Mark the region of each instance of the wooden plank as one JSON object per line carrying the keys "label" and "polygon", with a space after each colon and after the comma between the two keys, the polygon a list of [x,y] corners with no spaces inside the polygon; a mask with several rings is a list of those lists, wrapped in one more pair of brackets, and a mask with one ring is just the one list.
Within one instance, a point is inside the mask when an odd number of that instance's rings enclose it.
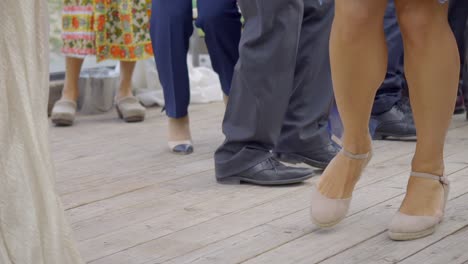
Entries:
{"label": "wooden plank", "polygon": [[[267,258],[271,264],[280,263],[321,263],[327,260],[331,263],[388,263],[388,258],[382,259],[382,256],[401,254],[411,254],[415,252],[408,244],[392,242],[387,236],[386,231],[388,223],[400,205],[403,197],[403,192],[399,196],[347,218],[340,226],[330,230],[319,229],[312,233],[290,242],[250,260],[244,263],[263,263]],[[460,206],[466,206],[468,196],[458,197],[467,193],[468,180],[466,176],[467,170],[451,175],[451,179],[454,181],[456,188],[452,188],[452,197],[456,198],[448,204],[448,216],[456,215],[461,217],[450,218],[450,221],[445,222],[442,226],[444,228],[448,227],[457,229],[467,224],[466,219],[468,215],[468,210],[455,210],[460,208]],[[376,245],[375,237],[382,239],[386,245],[399,248],[396,250],[391,250],[387,249],[382,251],[383,244]],[[441,228],[437,234],[427,238],[427,240],[436,241],[448,233]],[[331,258],[349,249],[351,253],[345,258],[337,260]],[[412,241],[417,246],[424,247],[428,245],[423,240]],[[369,259],[363,257],[369,254],[377,257],[379,259]],[[391,189],[392,185],[385,187]],[[369,247],[360,246],[365,244]],[[379,251],[379,255],[374,253]],[[351,262],[345,262],[351,260]]]}
{"label": "wooden plank", "polygon": [[[149,200],[116,210],[72,223],[72,227],[78,232],[77,236],[78,240],[84,240],[93,238],[97,236],[145,221],[149,219],[154,218],[172,211],[179,207],[183,208],[195,204],[200,203],[222,194],[230,195],[233,192],[242,188],[235,189],[231,188],[227,189],[226,186],[217,186],[212,177],[206,177],[202,174],[198,174],[199,177],[187,178],[191,181],[184,181],[187,183],[192,183],[192,187],[184,186],[177,186],[178,181],[171,185],[166,185],[172,190],[176,191],[170,195],[165,195],[153,200]],[[198,186],[203,185],[209,188],[204,190]],[[242,186],[243,190],[251,186]],[[213,188],[208,187],[213,186]]]}
{"label": "wooden plank", "polygon": [[458,230],[441,240],[433,244],[429,247],[399,262],[399,263],[404,264],[418,264],[422,263],[427,264],[438,264],[442,263],[447,264],[463,264],[468,262],[468,224],[465,227]]}
{"label": "wooden plank", "polygon": [[[226,246],[226,256],[238,256],[234,251],[239,250],[240,260],[246,260],[313,231],[307,216],[307,200],[309,184],[289,189],[277,188],[261,188],[249,186],[219,186],[214,182],[212,154],[224,136],[220,132],[223,104],[194,106],[192,117],[192,132],[197,143],[197,154],[184,157],[172,156],[165,148],[165,126],[154,125],[166,123],[164,116],[151,109],[146,123],[128,125],[116,120],[113,114],[96,117],[81,117],[77,127],[63,129],[53,128],[53,146],[59,174],[58,185],[69,211],[82,250],[87,260],[97,260],[92,263],[141,263],[146,260],[169,261],[173,263],[186,263],[197,255],[202,257],[196,263],[235,263],[209,261],[223,255],[220,245]],[[377,186],[390,178],[401,179],[401,174],[408,172],[410,156],[414,149],[414,142],[402,142],[380,141],[375,144],[376,156],[358,186],[361,197],[369,197],[365,202],[352,208],[357,215],[377,202],[372,198],[383,193]],[[456,119],[452,124],[446,155],[456,157],[451,162],[450,168],[459,168],[467,166],[466,159],[457,154],[462,147],[466,147],[466,121]],[[290,209],[283,199],[288,201],[296,207]],[[125,257],[128,252],[142,256]],[[263,241],[262,247],[254,246],[258,241]],[[275,233],[281,238],[275,240]],[[232,241],[238,242],[229,246]]]}
{"label": "wooden plank", "polygon": [[[389,170],[387,171],[391,171],[393,170]],[[387,174],[387,176],[388,176],[388,175]]]}
{"label": "wooden plank", "polygon": [[[150,185],[144,184],[144,187],[134,190],[135,186],[129,185],[129,191],[118,195],[114,197],[110,197],[106,199],[97,201],[74,208],[66,211],[69,217],[70,217],[72,222],[77,222],[108,213],[119,210],[149,201],[153,201],[165,196],[172,195],[185,190],[176,185],[180,182],[186,181],[185,178],[191,179],[209,172],[210,165],[212,164],[211,160],[203,160],[203,162],[199,165],[204,166],[209,170],[205,172],[201,171],[196,173],[186,173],[187,177],[175,178],[174,180],[157,183]],[[88,190],[91,197],[96,190],[92,188]],[[146,180],[140,176],[134,176],[135,178],[140,177],[141,183]],[[147,176],[151,176],[156,179],[158,175],[150,174]],[[148,184],[155,181],[148,179],[146,183]],[[108,185],[103,188],[111,188],[114,186]],[[184,167],[177,171],[184,171]],[[85,192],[81,192],[80,194],[85,194]],[[207,183],[207,187],[211,186]],[[191,174],[194,177],[190,177]]]}
{"label": "wooden plank", "polygon": [[[462,194],[467,188],[468,184],[468,169],[456,174],[457,178],[452,187],[452,195],[455,199],[449,202],[446,214],[446,220],[439,228],[435,234],[429,237],[415,241],[396,243],[389,240],[386,234],[381,234],[343,252],[329,259],[323,263],[331,264],[336,263],[386,263],[390,262],[395,263],[405,259],[431,245],[436,244],[442,239],[461,229],[465,228],[468,224],[468,194]],[[447,262],[438,262],[442,264]],[[466,250],[468,248],[464,245]]]}
{"label": "wooden plank", "polygon": [[[86,196],[88,200],[96,194],[99,196],[103,193],[99,190],[105,190],[108,188],[114,189],[120,187],[125,189],[123,190],[141,189],[145,190],[152,185],[164,183],[163,179],[169,180],[172,178],[176,179],[185,175],[189,176],[191,171],[202,171],[202,168],[211,169],[213,168],[213,163],[210,156],[208,158],[199,162],[195,162],[194,166],[201,167],[200,169],[193,167],[191,163],[180,166],[176,168],[170,168],[166,170],[159,170],[161,171],[152,170],[151,172],[139,171],[127,175],[125,183],[119,182],[115,183],[119,186],[115,186],[113,181],[109,183],[104,181],[95,189],[92,185],[83,191],[74,195],[81,195]],[[71,215],[84,215],[89,208],[89,206],[85,206],[82,210],[79,206],[71,211]],[[116,203],[121,207],[125,205],[124,198],[117,198],[121,201]],[[162,193],[168,192],[164,185],[160,188]],[[70,197],[70,195],[64,195],[65,200],[71,199],[75,196]],[[110,198],[108,204],[113,203],[114,198]],[[381,154],[376,156],[382,157],[381,161],[386,161]],[[405,170],[404,166],[400,166],[401,171]],[[374,170],[370,169],[369,174],[373,174]],[[171,175],[171,177],[167,179],[166,175]],[[98,203],[97,207],[102,207],[102,205]],[[73,203],[70,200],[68,204]],[[380,180],[380,178],[376,178],[376,180]],[[133,181],[136,185],[132,185]],[[76,213],[73,211],[79,211]],[[107,207],[106,207],[108,209],[112,209]],[[214,175],[213,180],[214,182]]]}
{"label": "wooden plank", "polygon": [[[255,257],[274,248],[276,248],[291,241],[316,232],[322,232],[310,224],[308,208],[293,215],[287,216],[231,237],[206,246],[205,247],[182,256],[174,258],[170,263],[238,263]],[[356,191],[355,202],[351,208],[350,216],[362,214],[369,210],[375,202],[382,201],[387,201],[393,198],[401,196],[401,188],[389,188],[387,183],[380,183],[365,187]],[[287,261],[288,255],[286,252],[282,251],[286,256],[276,263],[283,261]],[[393,178],[396,182],[400,182],[404,175]],[[324,246],[337,245],[332,243],[327,244],[323,243]],[[266,261],[266,257],[257,263]],[[305,249],[301,247],[300,251]]]}
{"label": "wooden plank", "polygon": [[[161,238],[180,230],[186,230],[209,221],[215,218],[221,218],[234,212],[242,211],[259,205],[279,196],[294,192],[293,188],[283,188],[279,191],[273,192],[266,188],[245,187],[243,190],[233,189],[231,194],[227,194],[220,195],[217,198],[194,204],[189,200],[182,201],[178,200],[174,201],[175,206],[171,211],[165,214],[153,214],[153,217],[143,222],[135,223],[116,231],[84,241],[80,244],[80,248],[90,260],[99,259],[141,244]],[[187,242],[198,239],[195,237],[186,238]],[[97,246],[101,249],[99,252],[94,251]],[[229,230],[231,227],[226,226]]]}
{"label": "wooden plank", "polygon": [[[101,223],[102,219],[100,218],[96,218],[98,219],[92,220],[92,219],[87,223],[83,225],[94,226],[99,226],[103,224],[107,226],[114,226],[108,223]],[[210,208],[209,206],[206,208],[204,213],[207,215],[212,215],[212,211],[217,209],[216,205],[220,203],[219,202],[213,203],[212,203]],[[211,186],[205,185],[203,187],[204,190],[209,190]],[[191,188],[194,184],[190,183],[186,185],[187,189]],[[139,235],[134,239],[141,239],[145,237],[145,236]],[[167,223],[161,222],[159,224],[164,226],[168,224]],[[126,237],[127,237],[132,234],[127,232],[125,236]],[[111,219],[115,219],[114,214],[112,214],[112,217],[108,217]],[[385,174],[375,174],[381,176],[385,176]],[[229,186],[228,188],[231,189],[236,187]],[[277,193],[277,196],[282,195],[282,193]],[[103,239],[108,241],[111,239],[107,238]],[[129,230],[134,230],[131,226]],[[92,230],[91,234],[95,234],[94,230],[93,232]],[[206,219],[205,218],[202,214],[202,219]],[[393,172],[393,170],[389,170],[388,172]],[[172,229],[177,228],[175,225]],[[307,190],[310,187],[306,187]],[[387,177],[391,175],[386,175]],[[213,177],[215,176],[211,176],[209,177]],[[123,212],[119,212],[117,213],[121,213]],[[119,221],[122,219],[118,219]],[[153,226],[156,224],[152,224]],[[126,246],[129,247],[129,245]],[[173,196],[176,197],[178,196]],[[145,229],[140,229],[143,230]],[[177,230],[172,230],[175,231]]]}
{"label": "wooden plank", "polygon": [[[144,179],[136,177],[138,182],[143,182],[146,184],[154,184],[154,181],[150,180],[152,179],[159,179],[162,177],[157,177],[151,173],[149,173],[148,177],[142,178]],[[182,171],[184,171],[184,166],[180,167],[178,167],[171,170],[170,169],[170,173],[166,173],[164,169],[157,174],[164,174],[162,175],[168,174],[172,175],[177,174]],[[78,213],[74,213],[71,215],[81,215],[81,216],[85,214],[85,209],[87,210],[88,208],[83,208],[83,211],[79,206],[78,208],[79,212]],[[104,182],[99,185],[102,189],[103,188],[109,187],[112,183],[111,183]],[[119,197],[120,201],[116,204],[121,204],[125,200],[120,198]],[[203,160],[205,164],[206,163],[206,162],[210,163],[211,166],[213,161]],[[131,174],[126,178],[131,178],[131,179],[135,178],[135,176]],[[88,191],[93,192],[92,188],[85,190]],[[161,191],[165,191],[164,185],[160,188],[164,190]],[[403,148],[397,146],[396,148],[398,149],[402,149]],[[194,170],[195,171],[196,171],[200,168],[193,168]],[[93,194],[92,193],[87,195],[87,197],[91,196]],[[145,185],[144,189],[146,190],[148,186]],[[188,167],[190,171],[193,167]],[[140,172],[138,170],[138,173],[144,173],[144,171]],[[383,156],[379,155],[377,156],[380,157],[385,157]],[[201,165],[204,166],[208,166],[208,165],[204,164],[206,165]],[[207,168],[213,168],[210,166]],[[128,187],[128,184],[124,185]],[[100,208],[103,205],[99,205]],[[391,157],[387,157],[390,158],[391,160]],[[183,174],[185,173],[180,173]]]}
{"label": "wooden plank", "polygon": [[[135,149],[135,156],[129,152],[128,157],[119,153],[114,157],[107,157],[103,155],[101,159],[95,156],[84,158],[85,162],[80,163],[78,160],[73,166],[69,165],[67,168],[73,167],[86,168],[86,174],[90,175],[87,179],[83,178],[69,179],[65,186],[61,191],[65,206],[69,208],[110,197],[136,189],[142,188],[149,185],[177,178],[187,171],[183,169],[188,164],[201,160],[204,164],[208,163],[212,164],[212,153],[216,147],[212,144],[208,144],[205,140],[202,145],[198,145],[197,154],[192,157],[178,157],[170,153],[165,149],[163,150],[164,154],[159,156],[162,158],[156,158],[155,154]],[[82,171],[74,170],[78,175],[85,173]],[[213,137],[209,140],[213,143]],[[59,190],[62,185],[59,182]],[[190,168],[194,170],[195,166]],[[203,166],[199,169],[205,169]]]}
{"label": "wooden plank", "polygon": [[[245,210],[241,213],[227,214],[216,218],[216,221],[207,221],[160,238],[134,247],[120,252],[116,254],[90,262],[95,264],[110,263],[116,264],[141,263],[159,263],[190,250],[196,249],[208,243],[224,238],[242,231],[246,229],[254,227],[279,217],[297,212],[303,208],[303,204],[296,202],[299,200],[305,200],[308,195],[306,192],[293,192],[293,193],[280,199],[275,203],[268,202]],[[223,204],[218,205],[222,208]]]}
{"label": "wooden plank", "polygon": [[165,169],[156,170],[151,167],[147,170],[138,170],[134,172],[125,174],[119,179],[112,177],[108,178],[104,177],[100,180],[89,185],[85,189],[62,196],[67,209],[76,207],[94,202],[112,198],[113,197],[137,190],[156,184],[162,183],[171,180],[176,180],[182,177],[186,177],[198,173],[202,172],[206,169],[211,169],[213,165],[211,158],[211,154],[207,156],[200,156],[200,161],[190,162],[186,162],[185,164],[177,166],[169,166]]}
{"label": "wooden plank", "polygon": [[[303,201],[307,201],[308,191],[305,189],[301,191],[297,191],[291,196],[284,197],[244,211],[223,216],[196,226],[191,227],[153,241],[148,242],[91,263],[124,263],[131,260],[131,263],[161,262],[169,260],[183,254],[194,250],[244,231],[272,221],[271,216],[265,215],[265,209],[273,210],[271,213],[275,216],[277,211],[296,209],[293,211],[285,211],[292,213],[302,210],[308,205]],[[400,197],[403,192],[403,188],[389,188],[381,181],[375,184],[383,185],[376,192],[372,193],[369,186],[357,192],[356,199],[363,202],[361,210],[364,210],[376,203],[380,203],[379,199],[371,199],[379,193],[385,192],[395,194]],[[387,180],[395,182],[398,177],[392,177]],[[363,194],[367,199],[358,197]],[[158,248],[158,252],[152,252],[155,248]],[[273,219],[280,218],[281,214],[279,217],[273,217]],[[400,177],[407,177],[407,175],[403,175]],[[301,205],[296,208],[296,204]],[[359,203],[354,205],[359,207]],[[373,195],[365,196],[370,193]],[[173,243],[177,240],[177,244]],[[365,205],[366,202],[370,204]]]}
{"label": "wooden plank", "polygon": [[[79,125],[69,128],[52,128],[51,131],[54,140],[52,144],[54,152],[54,157],[57,161],[57,166],[60,166],[64,160],[60,160],[60,157],[65,156],[70,153],[75,154],[75,158],[78,157],[90,156],[99,157],[104,154],[107,158],[115,152],[126,153],[130,157],[134,154],[129,150],[137,145],[136,149],[153,151],[157,154],[161,154],[155,151],[166,150],[166,125],[158,125],[148,120],[147,122],[132,124],[126,124],[119,122],[112,123],[100,122],[93,124]],[[221,115],[217,113],[213,115],[212,111],[207,111],[210,119],[207,124],[203,119],[202,123],[215,127],[219,127],[221,120]],[[221,136],[220,130],[213,129],[204,132],[218,133]],[[165,123],[165,119],[161,118],[158,123]],[[73,139],[77,137],[80,138],[79,144]],[[66,180],[70,179],[70,174],[66,173]],[[195,123],[200,122],[199,118],[194,118]],[[194,141],[198,143],[198,136]],[[115,144],[116,138],[119,144]],[[194,133],[198,133],[196,128]],[[74,163],[76,160],[70,160]],[[59,182],[61,181],[61,177],[59,177]]]}

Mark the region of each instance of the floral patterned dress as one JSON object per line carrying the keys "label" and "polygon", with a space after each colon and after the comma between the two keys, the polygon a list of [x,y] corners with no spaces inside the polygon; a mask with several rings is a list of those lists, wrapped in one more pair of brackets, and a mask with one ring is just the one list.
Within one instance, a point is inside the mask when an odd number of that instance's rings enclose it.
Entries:
{"label": "floral patterned dress", "polygon": [[82,58],[87,55],[96,55],[98,62],[107,59],[125,61],[134,61],[151,58],[153,53],[149,31],[151,6],[151,0],[64,0],[64,5],[62,17],[62,37],[64,44],[62,51],[66,56]]}

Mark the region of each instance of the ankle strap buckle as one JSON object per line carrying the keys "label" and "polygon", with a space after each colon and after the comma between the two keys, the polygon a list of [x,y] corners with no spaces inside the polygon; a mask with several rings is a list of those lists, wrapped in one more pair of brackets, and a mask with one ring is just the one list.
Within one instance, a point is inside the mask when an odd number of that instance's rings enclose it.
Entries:
{"label": "ankle strap buckle", "polygon": [[445,185],[449,185],[450,183],[447,177],[445,176],[441,176],[439,181],[443,184]]}
{"label": "ankle strap buckle", "polygon": [[371,152],[370,152],[363,154],[355,154],[347,151],[343,148],[342,147],[341,151],[346,157],[357,160],[363,160],[367,159],[371,156]]}
{"label": "ankle strap buckle", "polygon": [[411,175],[412,176],[422,178],[430,179],[439,181],[441,184],[445,185],[449,185],[450,182],[446,176],[440,176],[427,173],[416,172],[412,172]]}

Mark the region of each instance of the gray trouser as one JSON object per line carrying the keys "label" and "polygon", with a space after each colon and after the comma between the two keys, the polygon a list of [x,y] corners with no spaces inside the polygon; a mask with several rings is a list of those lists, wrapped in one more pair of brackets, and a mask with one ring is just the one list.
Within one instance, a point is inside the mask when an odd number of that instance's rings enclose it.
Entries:
{"label": "gray trouser", "polygon": [[271,157],[271,151],[280,152],[301,152],[312,151],[323,147],[331,141],[327,130],[329,109],[333,99],[328,47],[331,25],[333,18],[333,4],[328,1],[322,5],[316,0],[238,0],[239,4],[246,22],[240,45],[240,58],[236,66],[227,109],[223,124],[223,131],[226,137],[225,141],[215,154],[216,177],[223,178],[241,172]]}

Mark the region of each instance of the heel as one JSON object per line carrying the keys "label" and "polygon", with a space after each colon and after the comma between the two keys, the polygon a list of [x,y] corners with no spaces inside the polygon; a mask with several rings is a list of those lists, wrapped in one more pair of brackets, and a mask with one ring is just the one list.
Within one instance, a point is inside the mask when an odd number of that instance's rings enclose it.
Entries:
{"label": "heel", "polygon": [[430,235],[434,233],[437,226],[443,221],[445,209],[447,203],[450,189],[450,185],[448,179],[444,176],[439,176],[426,173],[412,172],[410,176],[435,180],[439,181],[442,185],[444,189],[444,199],[441,210],[443,215],[437,216],[415,216],[404,214],[399,211],[397,213],[392,220],[390,224],[388,233],[390,238],[397,241],[405,241],[419,239]]}
{"label": "heel", "polygon": [[228,178],[230,177],[222,179],[217,179],[217,182],[221,184],[228,185],[239,185],[241,182],[242,181],[238,178],[234,177]]}
{"label": "heel", "polygon": [[298,158],[296,158],[295,159],[294,154],[292,154],[278,153],[276,157],[278,159],[283,162],[293,164],[298,164],[304,162]]}

